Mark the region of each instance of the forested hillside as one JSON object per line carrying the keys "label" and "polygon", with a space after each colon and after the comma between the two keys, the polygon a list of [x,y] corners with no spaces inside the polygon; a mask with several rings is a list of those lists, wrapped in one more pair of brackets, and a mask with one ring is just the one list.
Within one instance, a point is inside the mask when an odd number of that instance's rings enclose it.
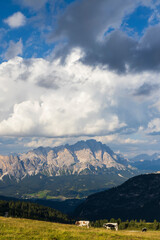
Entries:
{"label": "forested hillside", "polygon": [[59,211],[56,210],[48,207],[43,206],[33,203],[28,202],[24,202],[16,201],[18,202],[12,201],[6,201],[0,200],[0,215],[3,216],[15,217],[22,218],[34,219],[47,221],[63,223],[71,223],[72,221],[64,214]]}
{"label": "forested hillside", "polygon": [[147,221],[154,221],[154,219],[160,220],[160,174],[145,174],[147,175],[142,175],[131,178],[121,185],[117,187],[98,193],[94,194],[90,196],[76,209],[75,214],[77,217],[82,218],[93,220],[100,219],[121,218],[122,220],[143,219]]}

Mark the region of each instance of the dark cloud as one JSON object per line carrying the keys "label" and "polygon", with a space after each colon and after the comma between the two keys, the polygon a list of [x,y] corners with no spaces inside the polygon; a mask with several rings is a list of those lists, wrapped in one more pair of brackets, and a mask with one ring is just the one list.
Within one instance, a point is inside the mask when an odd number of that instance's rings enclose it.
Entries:
{"label": "dark cloud", "polygon": [[86,64],[95,65],[99,64],[104,65],[108,65],[110,69],[117,70],[120,72],[124,72],[126,69],[128,64],[129,64],[131,56],[134,54],[134,49],[136,48],[137,44],[133,39],[127,36],[122,32],[117,30],[118,31],[114,31],[108,36],[107,36],[104,42],[100,44],[95,44],[94,48],[90,49],[91,50],[86,50],[86,54],[83,60]]}
{"label": "dark cloud", "polygon": [[[61,39],[65,39],[68,43],[65,51],[61,52],[60,51],[60,55],[68,54],[73,47],[80,47],[88,54],[93,55],[93,50],[98,50],[95,52],[103,51],[103,43],[101,48],[100,41],[102,44],[104,34],[110,27],[114,28],[119,27],[121,23],[121,19],[123,18],[125,14],[133,11],[134,7],[138,4],[139,0],[135,0],[134,3],[130,0],[118,0],[120,1],[112,0],[98,0],[100,1],[95,0],[89,1],[91,0],[80,0],[82,1],[77,1],[69,6],[63,15],[59,16],[57,29],[53,31],[53,33],[49,35],[48,40],[56,41]],[[91,56],[88,57],[91,58]]]}
{"label": "dark cloud", "polygon": [[[85,54],[82,60],[85,64],[94,65],[98,64],[107,66],[111,69],[119,72],[123,72],[131,71],[135,72],[147,70],[155,70],[159,71],[160,67],[160,25],[149,27],[146,31],[144,35],[140,40],[136,40],[130,37],[125,33],[119,30],[121,24],[124,17],[135,10],[140,5],[148,5],[152,1],[141,0],[143,1],[119,0],[120,1],[114,0],[80,0],[82,1],[77,1],[69,6],[63,15],[59,17],[56,30],[48,37],[49,40],[56,41],[64,39],[67,44],[64,49],[58,52],[60,56],[64,59],[74,47],[79,47],[83,50]],[[115,30],[105,36],[105,32],[110,28],[114,28]]]}
{"label": "dark cloud", "polygon": [[134,56],[131,57],[130,63],[130,67],[136,71],[150,70],[155,71],[159,71],[160,69],[160,26],[159,24],[155,26],[153,26],[148,28],[145,33],[141,40],[137,43],[137,46],[134,52]]}
{"label": "dark cloud", "polygon": [[160,87],[158,84],[153,84],[145,83],[142,85],[135,91],[134,96],[147,96],[158,90]]}
{"label": "dark cloud", "polygon": [[130,72],[151,71],[159,71],[160,69],[160,25],[156,25],[158,26],[153,26],[149,28],[145,33],[143,37],[138,41],[133,39],[122,32],[117,30],[112,32],[109,36],[108,35],[104,41],[99,47],[97,43],[94,48],[87,51],[84,59],[86,63],[91,64],[97,64],[108,65],[109,68],[121,72],[132,71]]}
{"label": "dark cloud", "polygon": [[96,43],[95,47],[86,51],[85,62],[89,64],[97,64],[108,65],[112,69],[119,71],[117,72],[133,71],[131,72],[150,71],[159,71],[160,69],[160,24],[149,28],[146,32],[141,40],[137,41],[128,36],[124,33],[120,31],[115,31],[110,34],[99,47]]}
{"label": "dark cloud", "polygon": [[100,1],[95,0],[89,1],[91,0],[80,0],[82,1],[77,1],[71,5],[66,11],[63,16],[60,17],[58,23],[58,27],[55,33],[53,33],[53,38],[65,36],[68,37],[69,42],[76,45],[79,44],[85,47],[91,44],[97,40],[97,38],[102,37],[104,32],[108,30],[109,27],[116,27],[121,24],[121,20],[125,14],[131,12],[139,1],[137,0],[133,1],[129,0],[118,0],[120,1],[112,0],[98,0]]}

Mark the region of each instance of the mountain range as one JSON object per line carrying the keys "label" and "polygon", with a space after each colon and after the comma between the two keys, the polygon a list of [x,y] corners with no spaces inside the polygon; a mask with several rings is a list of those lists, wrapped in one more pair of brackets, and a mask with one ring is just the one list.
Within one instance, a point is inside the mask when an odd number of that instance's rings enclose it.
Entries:
{"label": "mountain range", "polygon": [[103,173],[107,170],[112,169],[119,171],[125,170],[132,171],[134,167],[131,167],[130,162],[126,159],[119,155],[114,153],[110,148],[100,142],[93,140],[89,140],[87,141],[80,141],[73,145],[68,145],[51,148],[49,147],[46,148],[42,147],[32,150],[27,153],[10,155],[11,156],[0,156],[0,176],[2,180],[5,175],[16,178],[18,180],[23,179],[26,175],[32,176],[41,173],[48,176],[74,175],[79,175],[94,174]]}
{"label": "mountain range", "polygon": [[152,172],[156,172],[160,171],[160,154],[158,153],[154,153],[153,155],[143,154],[138,155],[131,159],[130,158],[131,164],[132,166],[136,168],[140,171],[149,172],[147,173]]}
{"label": "mountain range", "polygon": [[115,186],[123,182],[130,177],[139,173],[136,168],[132,167],[129,160],[115,153],[107,146],[95,140],[88,140],[86,141],[80,141],[73,145],[64,145],[52,148],[48,147],[40,147],[23,154],[14,154],[7,156],[0,156],[0,194],[4,195],[4,191],[7,196],[22,197],[52,197],[61,195],[66,197],[77,197],[81,196],[85,197],[89,194]]}
{"label": "mountain range", "polygon": [[140,162],[147,161],[152,161],[160,159],[160,153],[155,153],[151,155],[145,154],[136,155],[135,157],[131,158],[130,159],[131,162],[137,162],[142,161]]}

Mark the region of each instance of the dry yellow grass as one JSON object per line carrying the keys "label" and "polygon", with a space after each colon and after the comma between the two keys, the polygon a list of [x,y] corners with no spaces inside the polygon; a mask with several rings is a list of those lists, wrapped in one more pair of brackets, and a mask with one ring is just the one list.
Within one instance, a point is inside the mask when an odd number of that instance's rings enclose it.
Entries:
{"label": "dry yellow grass", "polygon": [[9,239],[21,240],[25,239],[30,240],[30,239],[35,240],[79,240],[117,240],[138,240],[136,239],[143,240],[160,240],[160,231],[150,231],[142,233],[143,232],[125,231],[117,231],[119,232],[112,231],[108,231],[104,229],[100,229],[92,228],[88,229],[86,228],[82,228],[72,225],[67,225],[40,221],[30,220],[25,219],[7,218],[0,217],[0,240],[11,240]]}

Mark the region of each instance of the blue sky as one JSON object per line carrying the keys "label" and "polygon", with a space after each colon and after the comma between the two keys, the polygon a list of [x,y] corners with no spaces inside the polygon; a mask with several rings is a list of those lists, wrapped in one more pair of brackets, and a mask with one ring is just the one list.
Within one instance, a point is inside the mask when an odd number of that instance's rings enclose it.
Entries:
{"label": "blue sky", "polygon": [[0,89],[0,154],[6,154],[13,152],[20,152],[40,146],[53,146],[68,143],[72,143],[82,139],[94,138],[105,143],[110,146],[116,151],[120,151],[127,156],[132,156],[144,152],[151,154],[155,152],[160,152],[159,145],[160,137],[160,82],[159,78],[160,64],[160,0],[150,0],[111,0],[69,0],[7,0],[0,3]]}
{"label": "blue sky", "polygon": [[[44,57],[51,51],[52,51],[56,43],[57,42],[48,42],[46,38],[52,28],[53,30],[56,26],[56,18],[58,18],[58,15],[63,13],[68,5],[74,2],[73,0],[63,1],[40,1],[43,3],[41,8],[37,10],[34,6],[31,1],[27,5],[27,1],[18,1],[8,0],[1,3],[0,17],[1,15],[1,27],[2,37],[1,35],[3,41],[1,45],[1,52],[5,53],[4,45],[7,47],[10,41],[14,41],[16,43],[21,39],[23,43],[23,51],[20,55],[25,58],[40,57]],[[11,17],[16,13],[20,13],[25,20],[23,24],[19,18],[19,27],[8,25],[5,20],[9,19]],[[2,53],[1,60],[1,61],[5,60]],[[53,9],[53,5],[55,5]],[[16,14],[15,17],[16,20]],[[38,0],[37,3],[38,5]]]}

